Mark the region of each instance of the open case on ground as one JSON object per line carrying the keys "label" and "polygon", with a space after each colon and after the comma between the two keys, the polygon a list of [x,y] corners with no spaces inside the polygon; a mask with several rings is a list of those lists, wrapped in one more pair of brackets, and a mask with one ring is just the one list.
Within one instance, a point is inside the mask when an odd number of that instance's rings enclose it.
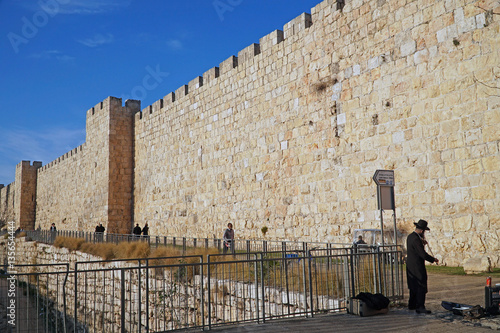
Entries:
{"label": "open case on ground", "polygon": [[354,315],[358,315],[363,317],[367,316],[371,316],[380,314],[384,314],[388,313],[389,308],[387,307],[384,308],[379,310],[371,308],[363,301],[359,299],[354,298],[350,298],[347,303],[347,312]]}

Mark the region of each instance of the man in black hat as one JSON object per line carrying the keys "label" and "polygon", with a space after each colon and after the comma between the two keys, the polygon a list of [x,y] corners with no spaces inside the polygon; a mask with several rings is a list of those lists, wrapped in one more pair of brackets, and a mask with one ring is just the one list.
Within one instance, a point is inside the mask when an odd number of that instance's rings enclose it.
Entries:
{"label": "man in black hat", "polygon": [[432,313],[425,308],[425,299],[427,291],[427,274],[425,266],[425,261],[439,263],[439,260],[430,255],[425,251],[424,246],[427,242],[425,239],[424,234],[426,230],[430,230],[427,226],[427,221],[423,220],[419,220],[415,225],[415,231],[407,237],[407,261],[406,265],[407,275],[407,282],[410,293],[408,307],[411,310],[416,310],[417,313],[428,314]]}

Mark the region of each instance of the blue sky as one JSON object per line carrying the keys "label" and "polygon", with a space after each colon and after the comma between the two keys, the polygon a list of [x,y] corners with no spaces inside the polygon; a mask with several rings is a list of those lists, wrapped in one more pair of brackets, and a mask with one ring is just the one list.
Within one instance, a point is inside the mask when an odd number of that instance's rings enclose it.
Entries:
{"label": "blue sky", "polygon": [[[282,30],[284,24],[318,4],[321,0],[76,0],[0,0],[0,101],[1,105],[0,136],[0,184],[8,184],[14,181],[15,165],[22,160],[42,161],[44,165],[83,143],[85,139],[85,116],[87,110],[109,96],[140,99],[144,108],[228,58],[252,43],[258,43],[260,38],[277,29]],[[153,73],[156,79],[144,84],[144,78]]]}

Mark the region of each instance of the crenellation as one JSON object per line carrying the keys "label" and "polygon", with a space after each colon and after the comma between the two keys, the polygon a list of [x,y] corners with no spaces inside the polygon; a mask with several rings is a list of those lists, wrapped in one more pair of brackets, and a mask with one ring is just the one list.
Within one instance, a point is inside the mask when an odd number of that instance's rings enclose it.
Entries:
{"label": "crenellation", "polygon": [[274,30],[274,31],[263,37],[259,39],[260,47],[260,52],[264,53],[265,52],[271,52],[273,46],[278,44],[282,42],[284,39],[284,34],[282,30]]}
{"label": "crenellation", "polygon": [[188,85],[188,89],[187,87],[188,92],[192,93],[196,90],[203,86],[203,77],[201,76],[199,76],[189,82]]}
{"label": "crenellation", "polygon": [[294,35],[296,35],[300,32],[305,30],[311,26],[313,25],[311,14],[307,13],[303,13],[297,17],[284,25],[283,28],[284,39],[286,39]]}
{"label": "crenellation", "polygon": [[232,72],[230,71],[238,66],[238,59],[235,55],[232,56],[220,63],[219,67],[219,71],[221,76],[227,73]]}
{"label": "crenellation", "polygon": [[182,86],[178,88],[175,92],[176,100],[180,100],[184,97],[188,95],[189,92],[188,87],[189,89],[188,85],[182,85]]}
{"label": "crenellation", "polygon": [[151,114],[153,113],[153,105],[148,105],[150,106],[147,106],[143,109],[141,111],[142,117],[146,118]]}
{"label": "crenellation", "polygon": [[203,81],[205,84],[209,84],[213,82],[215,79],[219,77],[219,67],[213,67],[207,71],[203,73]]}
{"label": "crenellation", "polygon": [[253,59],[256,55],[260,54],[260,44],[253,43],[242,50],[238,52],[238,58],[239,64],[247,64],[251,61],[253,61]]}

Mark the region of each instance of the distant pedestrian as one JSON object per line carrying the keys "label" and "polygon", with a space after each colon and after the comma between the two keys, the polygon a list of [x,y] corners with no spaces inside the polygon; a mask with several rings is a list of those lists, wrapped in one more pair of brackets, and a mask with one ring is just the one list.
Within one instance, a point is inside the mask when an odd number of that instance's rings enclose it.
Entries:
{"label": "distant pedestrian", "polygon": [[149,228],[147,223],[146,223],[142,230],[142,235],[144,236],[148,236]]}
{"label": "distant pedestrian", "polygon": [[56,237],[57,231],[55,224],[56,223],[52,223],[50,229],[50,239],[52,243],[54,242]]}
{"label": "distant pedestrian", "polygon": [[425,266],[425,261],[439,263],[439,260],[430,255],[425,251],[424,246],[428,243],[425,239],[425,231],[429,230],[427,221],[423,220],[419,220],[418,223],[414,223],[416,229],[407,238],[407,260],[406,264],[407,278],[407,284],[410,291],[409,296],[409,301],[408,306],[409,310],[416,310],[417,313],[422,314],[430,314],[432,311],[425,309],[425,302],[426,294],[428,290],[427,285],[427,274]]}
{"label": "distant pedestrian", "polygon": [[366,245],[366,243],[363,239],[363,237],[364,236],[360,235],[359,234],[358,239],[355,243],[357,245]]}
{"label": "distant pedestrian", "polygon": [[235,253],[234,240],[234,231],[232,223],[228,223],[228,227],[225,231],[223,235],[223,241],[224,239],[223,246],[223,253],[226,254],[228,250],[229,249],[233,254]]}
{"label": "distant pedestrian", "polygon": [[102,223],[97,226],[96,226],[95,230],[96,234],[96,239],[97,241],[101,241],[103,240],[103,236],[105,229],[105,228],[102,224]]}
{"label": "distant pedestrian", "polygon": [[138,225],[140,224],[136,224],[136,225],[133,230],[133,234],[137,237],[139,237],[140,236],[142,231],[140,226]]}

